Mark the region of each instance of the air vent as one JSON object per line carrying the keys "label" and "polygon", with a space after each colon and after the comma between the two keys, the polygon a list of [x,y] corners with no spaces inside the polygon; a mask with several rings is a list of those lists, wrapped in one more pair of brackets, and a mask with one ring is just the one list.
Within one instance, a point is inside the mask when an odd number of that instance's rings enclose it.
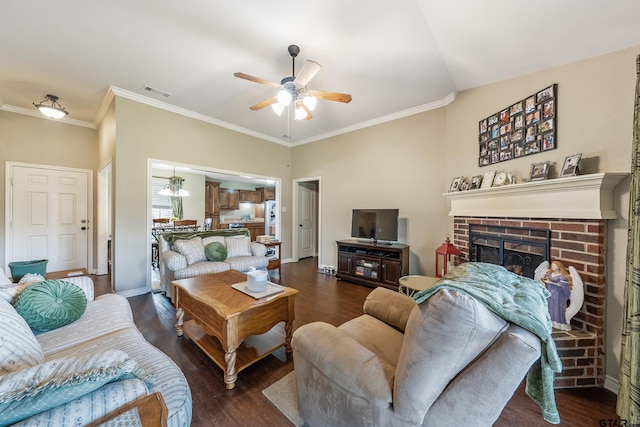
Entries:
{"label": "air vent", "polygon": [[155,95],[167,98],[171,96],[172,95],[168,93],[153,87],[145,85],[142,89],[146,92],[151,93]]}

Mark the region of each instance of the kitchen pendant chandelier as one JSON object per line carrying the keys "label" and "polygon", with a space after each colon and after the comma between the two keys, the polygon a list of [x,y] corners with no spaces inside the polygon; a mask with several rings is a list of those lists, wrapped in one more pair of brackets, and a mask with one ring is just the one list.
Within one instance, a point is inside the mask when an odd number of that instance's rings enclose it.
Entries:
{"label": "kitchen pendant chandelier", "polygon": [[158,193],[158,194],[162,196],[175,197],[189,197],[189,192],[182,188],[183,178],[175,175],[175,167],[173,177],[165,178],[169,180],[169,183],[162,188]]}
{"label": "kitchen pendant chandelier", "polygon": [[[69,113],[57,102],[58,96],[48,94],[44,97],[46,98],[38,104],[32,103],[41,113],[47,117],[55,119],[59,119],[64,117]],[[45,104],[47,102],[50,104]]]}

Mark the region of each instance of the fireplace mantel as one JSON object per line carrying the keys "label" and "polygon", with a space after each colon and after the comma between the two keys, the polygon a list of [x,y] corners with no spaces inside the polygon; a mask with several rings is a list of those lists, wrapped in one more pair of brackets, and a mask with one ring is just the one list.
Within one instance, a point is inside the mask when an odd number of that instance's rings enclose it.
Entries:
{"label": "fireplace mantel", "polygon": [[593,174],[514,184],[505,186],[446,193],[442,194],[451,202],[450,216],[471,216],[533,218],[600,219],[615,219],[617,215],[613,205],[613,189],[629,173],[598,173]]}

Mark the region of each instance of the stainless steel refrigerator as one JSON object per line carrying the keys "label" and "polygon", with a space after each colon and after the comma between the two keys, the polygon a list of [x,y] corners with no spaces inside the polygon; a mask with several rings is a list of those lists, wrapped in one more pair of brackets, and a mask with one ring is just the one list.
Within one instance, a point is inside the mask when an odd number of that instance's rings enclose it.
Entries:
{"label": "stainless steel refrigerator", "polygon": [[277,216],[276,202],[272,200],[264,201],[265,222],[264,220],[265,226],[265,235],[275,236],[276,232],[276,214]]}

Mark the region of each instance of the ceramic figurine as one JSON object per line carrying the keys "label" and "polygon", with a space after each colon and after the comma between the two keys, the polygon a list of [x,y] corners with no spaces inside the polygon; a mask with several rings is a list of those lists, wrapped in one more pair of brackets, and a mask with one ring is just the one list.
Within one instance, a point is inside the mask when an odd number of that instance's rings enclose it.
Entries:
{"label": "ceramic figurine", "polygon": [[534,279],[544,286],[552,294],[548,300],[549,311],[553,327],[560,330],[571,331],[570,321],[580,309],[584,301],[584,288],[582,280],[579,274],[575,268],[571,266],[567,270],[561,261],[555,260],[550,263],[545,261],[536,268],[534,275]]}

